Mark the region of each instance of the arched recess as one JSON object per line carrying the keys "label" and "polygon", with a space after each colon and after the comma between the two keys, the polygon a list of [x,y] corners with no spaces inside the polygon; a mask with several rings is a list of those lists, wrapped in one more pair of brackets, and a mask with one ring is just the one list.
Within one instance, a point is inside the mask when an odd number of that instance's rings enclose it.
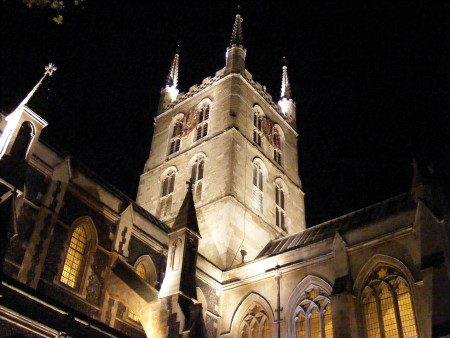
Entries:
{"label": "arched recess", "polygon": [[261,158],[257,157],[254,157],[252,161],[252,164],[259,164],[262,170],[264,177],[267,178],[268,176],[268,171],[267,167],[264,163]]}
{"label": "arched recess", "polygon": [[169,155],[179,151],[181,144],[181,138],[183,135],[183,128],[185,116],[183,113],[180,113],[173,117],[169,126],[168,149],[168,153]]}
{"label": "arched recess", "polygon": [[12,146],[10,154],[15,157],[25,159],[27,155],[34,137],[36,128],[33,123],[29,121],[24,121],[20,127],[16,137]]}
{"label": "arched recess", "polygon": [[150,256],[148,255],[143,255],[139,257],[138,257],[134,264],[134,266],[135,270],[141,267],[145,268],[145,276],[144,280],[148,283],[153,286],[155,286],[157,282],[157,273],[156,268]]}
{"label": "arched recess", "polygon": [[[79,292],[82,292],[85,281],[87,275],[87,271],[92,262],[96,247],[98,243],[98,237],[96,228],[92,220],[89,216],[84,216],[75,220],[72,224],[68,238],[65,244],[65,249],[61,260],[61,264],[59,268],[58,281],[63,284]],[[79,246],[81,242],[83,246]]]}
{"label": "arched recess", "polygon": [[277,177],[274,182],[275,184],[279,184],[282,188],[284,193],[285,193],[285,197],[289,197],[289,191],[288,187],[282,178],[278,177]]}
{"label": "arched recess", "polygon": [[206,318],[207,306],[207,302],[203,292],[200,287],[196,287],[196,291],[197,297],[198,302],[202,304],[202,314],[204,320]]}
{"label": "arched recess", "polygon": [[367,280],[372,272],[379,267],[384,265],[385,266],[391,267],[399,271],[407,281],[411,287],[413,298],[414,301],[415,297],[415,279],[409,268],[402,262],[398,259],[394,257],[381,254],[376,254],[367,261],[359,272],[355,280],[353,289],[358,298],[359,298]]}
{"label": "arched recess", "polygon": [[272,128],[271,134],[270,138],[271,138],[270,142],[272,149],[271,149],[273,153],[273,160],[281,166],[283,166],[284,162],[284,153],[285,137],[282,128],[277,124],[275,124]]}
{"label": "arched recess", "polygon": [[[421,326],[421,322],[417,320],[417,313],[420,303],[418,299],[419,295],[415,278],[409,268],[401,261],[394,257],[381,254],[376,254],[366,262],[358,274],[353,287],[356,297],[359,320],[365,332],[370,327],[381,331],[382,324],[386,330],[385,318],[389,317],[389,313],[393,307],[395,314],[395,320],[392,320],[390,324],[398,329],[401,327],[400,331],[407,330],[408,332],[413,331],[419,336],[423,336]],[[377,321],[369,325],[367,322],[366,312],[372,301],[367,301],[367,292],[368,288],[374,281],[373,274],[383,281],[380,285],[386,285],[386,290],[380,287],[376,291],[384,291],[389,290],[394,294],[398,291],[397,286],[398,280],[406,281],[405,285],[409,294],[409,305],[405,307],[400,305],[400,298],[395,298],[392,300],[391,307],[387,309],[383,308],[381,310],[377,307],[376,313],[378,314]],[[411,315],[414,329],[404,327],[403,318]],[[392,299],[387,291],[383,296],[377,297],[373,303],[379,303],[381,298],[386,299]],[[397,281],[391,280],[387,283],[383,280],[386,277],[391,279],[392,273]],[[405,315],[406,311],[410,313]]]}
{"label": "arched recess", "polygon": [[313,275],[309,275],[304,278],[299,283],[291,293],[285,312],[286,316],[288,319],[288,337],[295,337],[295,319],[298,313],[297,309],[301,302],[306,298],[306,294],[315,289],[319,290],[325,295],[330,295],[332,291],[332,286],[328,282],[321,278]]}
{"label": "arched recess", "polygon": [[276,332],[275,324],[274,315],[273,311],[269,303],[265,298],[260,295],[256,293],[252,292],[244,298],[238,306],[232,317],[231,324],[231,337],[241,337],[241,331],[244,321],[250,312],[251,313],[254,309],[259,307],[267,317],[267,323],[269,324],[271,336],[274,336]]}

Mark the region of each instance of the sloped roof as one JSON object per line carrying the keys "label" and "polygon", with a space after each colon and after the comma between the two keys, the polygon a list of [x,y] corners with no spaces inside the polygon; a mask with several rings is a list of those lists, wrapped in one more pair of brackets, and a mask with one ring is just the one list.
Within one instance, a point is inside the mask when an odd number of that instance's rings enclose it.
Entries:
{"label": "sloped roof", "polygon": [[397,213],[409,210],[415,208],[415,203],[410,192],[408,192],[370,206],[345,215],[318,225],[314,226],[296,234],[287,236],[282,238],[270,241],[263,249],[257,257],[258,258],[265,256],[273,255],[304,246],[329,238],[333,238],[338,230],[341,234],[355,229],[363,227],[372,222],[380,220]]}
{"label": "sloped roof", "polygon": [[132,203],[133,209],[133,210],[140,214],[142,216],[147,219],[158,227],[165,232],[169,232],[169,230],[168,226],[157,218],[152,214],[136,203],[134,202]]}

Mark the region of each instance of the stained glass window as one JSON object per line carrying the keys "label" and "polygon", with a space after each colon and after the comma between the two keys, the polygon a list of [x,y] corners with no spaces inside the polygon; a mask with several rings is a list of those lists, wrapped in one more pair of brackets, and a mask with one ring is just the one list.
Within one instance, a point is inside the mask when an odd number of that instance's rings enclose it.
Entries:
{"label": "stained glass window", "polygon": [[79,226],[73,231],[68,250],[65,260],[63,269],[60,280],[63,283],[73,288],[77,288],[81,275],[81,270],[83,266],[83,259],[86,251],[87,241],[87,237],[86,232],[83,226]]}
{"label": "stained glass window", "polygon": [[418,337],[414,314],[414,311],[408,284],[399,272],[389,267],[381,267],[373,272],[362,294],[362,300],[361,300],[367,337],[371,338],[376,337],[388,338],[393,337],[404,337],[413,338]]}
{"label": "stained glass window", "polygon": [[266,314],[262,308],[258,305],[254,305],[248,312],[243,321],[240,332],[239,338],[271,338],[271,328],[270,323]]}
{"label": "stained glass window", "polygon": [[332,312],[331,304],[329,299],[323,295],[319,289],[313,289],[309,292],[307,292],[307,297],[302,301],[300,306],[297,309],[298,312],[295,318],[295,338],[328,338],[333,337]]}

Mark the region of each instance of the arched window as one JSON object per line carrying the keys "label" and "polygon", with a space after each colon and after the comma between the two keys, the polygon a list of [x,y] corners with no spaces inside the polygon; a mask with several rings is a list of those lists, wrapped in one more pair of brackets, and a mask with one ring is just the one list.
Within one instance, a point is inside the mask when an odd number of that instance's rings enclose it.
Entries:
{"label": "arched window", "polygon": [[263,128],[263,118],[264,116],[262,112],[258,110],[254,110],[253,121],[253,140],[257,145],[261,147],[262,146]]}
{"label": "arched window", "polygon": [[261,165],[261,163],[257,161],[253,163],[253,189],[252,204],[253,208],[257,210],[261,213],[263,212],[263,173]]}
{"label": "arched window", "polygon": [[181,139],[183,131],[183,116],[178,116],[180,117],[177,117],[174,124],[173,125],[173,129],[171,133],[171,136],[169,148],[169,155],[179,151],[181,142]]}
{"label": "arched window", "polygon": [[282,149],[281,134],[278,128],[274,126],[272,133],[272,145],[274,150],[273,151],[273,155],[275,162],[279,164],[280,165],[282,165]]}
{"label": "arched window", "polygon": [[268,317],[264,311],[259,305],[256,305],[249,309],[249,310],[246,316],[245,316],[239,332],[239,338],[271,338],[271,329]]}
{"label": "arched window", "polygon": [[69,246],[64,263],[62,272],[60,278],[60,282],[76,290],[79,287],[83,269],[87,254],[88,246],[88,238],[86,229],[84,224],[79,224],[74,230],[70,239]]}
{"label": "arched window", "polygon": [[298,338],[328,338],[333,337],[333,330],[331,317],[332,313],[330,300],[325,296],[320,293],[319,289],[312,289],[307,295],[306,299],[304,299],[296,309],[295,322],[295,336]]}
{"label": "arched window", "polygon": [[196,131],[196,140],[198,140],[206,136],[208,131],[208,121],[209,117],[210,107],[209,103],[205,102],[200,106],[199,110],[199,114],[198,123]]}
{"label": "arched window", "polygon": [[405,278],[402,277],[400,273],[392,268],[385,266],[381,266],[374,271],[369,278],[361,295],[360,301],[363,314],[366,333],[368,338],[375,337],[418,337],[413,306],[411,297],[410,288]]}
{"label": "arched window", "polygon": [[203,184],[204,169],[205,159],[203,156],[198,156],[194,162],[192,166],[191,175],[191,179],[194,185],[193,189],[194,197],[195,201],[199,201],[201,200]]}
{"label": "arched window", "polygon": [[285,193],[284,193],[282,185],[279,183],[275,183],[275,196],[276,218],[276,225],[282,229],[284,230],[285,228]]}
{"label": "arched window", "polygon": [[170,170],[166,175],[163,181],[162,192],[160,202],[160,216],[163,217],[169,216],[171,211],[172,201],[172,197],[174,189],[174,187],[176,172],[175,170]]}
{"label": "arched window", "polygon": [[[148,278],[146,268],[144,264],[142,262],[138,264],[137,265],[135,269],[136,274],[142,279],[146,281],[147,281]],[[129,308],[128,314],[128,318],[136,322],[140,322],[138,316],[130,309]]]}
{"label": "arched window", "polygon": [[25,120],[21,126],[19,130],[11,150],[11,155],[20,158],[25,158],[30,145],[34,135],[34,128],[31,122]]}

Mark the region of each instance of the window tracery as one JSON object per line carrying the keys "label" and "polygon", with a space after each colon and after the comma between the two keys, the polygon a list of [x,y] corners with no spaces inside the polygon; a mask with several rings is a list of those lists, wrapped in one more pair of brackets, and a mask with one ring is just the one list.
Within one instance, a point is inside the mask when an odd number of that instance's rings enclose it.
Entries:
{"label": "window tracery", "polygon": [[253,141],[260,147],[262,147],[263,129],[263,115],[260,111],[256,110],[254,111],[253,122]]}
{"label": "window tracery", "polygon": [[208,130],[208,123],[210,110],[210,106],[208,102],[204,102],[201,106],[199,110],[198,117],[198,123],[196,131],[196,140],[198,140],[202,138],[207,136]]}
{"label": "window tracery", "polygon": [[193,193],[195,201],[199,201],[201,200],[203,184],[204,168],[205,162],[205,158],[202,156],[198,156],[197,158],[192,165],[191,176],[192,183],[194,184],[193,189]]}
{"label": "window tracery", "polygon": [[181,138],[183,134],[183,116],[179,116],[176,120],[173,126],[173,128],[170,141],[169,151],[169,155],[179,151],[181,142]]}
{"label": "window tracery", "polygon": [[176,172],[175,170],[170,170],[166,175],[163,181],[162,192],[160,200],[160,215],[161,217],[165,217],[169,215],[171,211],[174,187]]}
{"label": "window tracery", "polygon": [[263,173],[261,165],[262,164],[258,161],[253,163],[253,189],[252,204],[253,208],[260,212],[261,214],[263,211]]}
{"label": "window tracery", "polygon": [[70,241],[69,246],[64,263],[62,273],[60,278],[60,282],[74,289],[78,287],[81,279],[83,265],[87,252],[88,240],[86,230],[83,224],[77,226],[73,232]]}
{"label": "window tracery", "polygon": [[281,184],[279,183],[275,183],[275,203],[276,225],[282,229],[284,230],[285,228],[285,193]]}
{"label": "window tracery", "polygon": [[392,268],[384,266],[381,266],[372,273],[361,295],[361,304],[367,338],[378,337],[384,338],[389,337],[418,337],[417,329],[415,321],[414,310],[411,297],[410,288],[406,279],[401,276],[399,272]]}
{"label": "window tracery", "polygon": [[327,338],[333,337],[332,316],[332,307],[329,299],[321,293],[320,289],[312,289],[311,291],[306,293],[306,297],[296,309],[295,324],[296,338],[316,338],[318,337]]}
{"label": "window tracery", "polygon": [[281,137],[280,132],[278,128],[274,127],[272,133],[272,139],[273,153],[274,161],[280,165],[282,165],[282,158]]}
{"label": "window tracery", "polygon": [[271,329],[268,317],[263,308],[256,304],[251,308],[250,308],[243,320],[239,334],[239,338],[271,338]]}

